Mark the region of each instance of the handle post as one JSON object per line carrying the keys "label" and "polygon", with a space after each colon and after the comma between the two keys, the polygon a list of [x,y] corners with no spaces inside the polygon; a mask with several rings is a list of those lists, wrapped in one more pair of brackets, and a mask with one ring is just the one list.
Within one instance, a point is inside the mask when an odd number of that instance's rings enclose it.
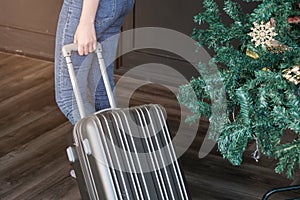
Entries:
{"label": "handle post", "polygon": [[100,43],[98,43],[97,46],[96,52],[98,59],[99,64],[101,73],[104,83],[107,94],[111,108],[116,108],[117,106],[116,101],[114,97],[114,96],[110,83],[106,68],[105,62],[103,57],[102,54],[102,47]]}
{"label": "handle post", "polygon": [[69,49],[69,46],[64,46],[63,49],[63,56],[65,57],[69,74],[75,97],[79,111],[80,117],[83,118],[87,115],[86,114],[82,98],[79,87],[76,77],[76,76],[72,61],[71,60],[71,56],[72,50]]}

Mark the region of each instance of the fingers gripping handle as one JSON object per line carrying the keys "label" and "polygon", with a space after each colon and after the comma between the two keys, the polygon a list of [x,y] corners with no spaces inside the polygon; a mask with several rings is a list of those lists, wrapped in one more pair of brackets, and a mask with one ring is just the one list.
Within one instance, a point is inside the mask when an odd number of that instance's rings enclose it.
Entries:
{"label": "fingers gripping handle", "polygon": [[[63,55],[65,58],[67,63],[68,71],[70,76],[71,82],[75,96],[81,118],[82,118],[86,116],[85,110],[82,98],[78,84],[76,77],[76,76],[73,65],[71,59],[71,55],[73,51],[78,51],[78,47],[77,44],[66,44],[68,45],[63,46],[62,51]],[[102,75],[106,90],[110,104],[111,108],[116,108],[116,103],[107,73],[105,63],[102,54],[102,48],[100,43],[98,43],[97,46],[96,52],[98,59],[100,67],[101,75]]]}

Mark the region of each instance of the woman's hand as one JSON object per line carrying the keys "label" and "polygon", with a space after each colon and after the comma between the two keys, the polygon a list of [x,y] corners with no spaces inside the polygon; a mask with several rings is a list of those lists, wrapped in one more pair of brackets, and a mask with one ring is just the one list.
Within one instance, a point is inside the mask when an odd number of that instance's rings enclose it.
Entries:
{"label": "woman's hand", "polygon": [[87,55],[87,54],[96,50],[97,43],[95,27],[94,23],[95,19],[95,16],[98,8],[99,2],[99,0],[83,0],[83,6],[79,24],[75,33],[74,37],[74,41],[78,46],[78,51],[79,55]]}
{"label": "woman's hand", "polygon": [[78,26],[74,36],[74,44],[75,42],[78,46],[78,51],[79,55],[86,55],[96,50],[97,42],[96,38],[96,34],[94,24],[94,22],[92,21],[84,22],[86,21],[81,21]]}

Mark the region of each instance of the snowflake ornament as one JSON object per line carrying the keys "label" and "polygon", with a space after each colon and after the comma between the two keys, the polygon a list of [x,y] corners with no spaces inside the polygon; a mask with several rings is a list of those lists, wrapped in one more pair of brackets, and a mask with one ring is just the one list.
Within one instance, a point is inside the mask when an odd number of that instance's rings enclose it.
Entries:
{"label": "snowflake ornament", "polygon": [[262,45],[262,47],[265,47],[266,45],[269,47],[271,47],[274,40],[273,37],[277,35],[278,34],[274,31],[275,29],[271,24],[271,22],[270,21],[265,24],[264,22],[261,22],[261,24],[259,24],[256,22],[253,23],[254,27],[251,28],[252,32],[248,33],[248,35],[252,37],[252,42],[255,42],[255,47]]}

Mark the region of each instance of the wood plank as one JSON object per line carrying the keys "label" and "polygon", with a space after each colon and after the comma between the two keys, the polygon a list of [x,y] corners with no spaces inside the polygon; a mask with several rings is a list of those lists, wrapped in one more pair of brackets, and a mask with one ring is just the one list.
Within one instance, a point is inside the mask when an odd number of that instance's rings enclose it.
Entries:
{"label": "wood plank", "polygon": [[[192,195],[197,196],[197,194],[203,199],[222,199],[223,196],[226,199],[261,199],[264,193],[271,188],[279,187],[283,185],[288,185],[292,182],[282,176],[275,173],[273,169],[246,163],[238,167],[233,166],[219,156],[210,155],[203,159],[197,159],[189,154],[181,158],[181,163],[187,177],[189,187],[192,188]],[[290,198],[294,196],[300,195],[300,193],[293,192],[279,195],[279,199]],[[193,160],[193,164],[191,165],[188,160]]]}
{"label": "wood plank", "polygon": [[[21,147],[32,140],[44,134],[63,123],[66,121],[66,118],[60,113],[56,107],[54,108],[48,112],[44,112],[44,114],[27,123],[22,124],[20,123],[9,128],[5,134],[3,133],[0,138],[1,141],[0,146],[0,157],[4,155]],[[71,132],[68,134],[71,135]]]}
{"label": "wood plank", "polygon": [[14,74],[20,72],[24,71],[28,71],[31,69],[37,69],[42,67],[38,65],[43,65],[52,64],[53,66],[53,63],[49,62],[44,62],[46,61],[41,62],[41,60],[29,58],[22,56],[16,55],[16,56],[9,54],[3,54],[6,55],[6,56],[0,60],[0,67],[1,77],[3,78],[12,77],[16,75]]}
{"label": "wood plank", "polygon": [[53,100],[54,96],[53,82],[53,63],[19,56],[10,56],[15,60],[1,60],[2,68],[0,68],[0,72],[2,73],[6,72],[4,78],[0,80],[0,89],[3,91],[0,96],[0,108],[2,112],[0,112],[0,122],[1,128],[0,133],[0,139],[3,139],[3,136],[7,137],[11,137],[13,136],[6,135],[23,126],[43,117],[53,110],[58,108]]}
{"label": "wood plank", "polygon": [[[0,97],[0,102],[8,98],[16,95],[29,88],[31,88],[37,85],[41,85],[42,84],[53,75],[53,67],[52,63],[51,65],[44,63],[39,65],[34,63],[31,63],[29,67],[21,69],[16,69],[16,67],[11,66],[12,70],[12,74],[6,76],[2,76],[1,80],[0,81],[0,90],[2,91]],[[1,69],[0,72],[1,74]]]}
{"label": "wood plank", "polygon": [[0,114],[0,125],[2,129],[0,131],[2,132],[0,135],[7,133],[11,129],[16,127],[30,122],[37,119],[43,115],[51,110],[55,104],[54,103],[54,96],[52,91],[52,94],[50,88],[53,84],[53,81],[51,79],[41,84],[33,87],[29,89],[24,91],[13,97],[0,102],[0,110],[2,111]]}
{"label": "wood plank", "polygon": [[[0,169],[1,179],[6,181],[1,183],[1,192],[4,197],[10,199],[9,197],[15,198],[23,193],[21,193],[31,188],[40,188],[40,182],[44,180],[51,182],[50,178],[59,172],[63,173],[66,178],[68,175],[68,165],[65,151],[67,144],[66,133],[71,133],[71,125],[64,123],[58,127],[25,144],[13,151],[0,158],[1,167]],[[53,181],[57,178],[63,176],[60,173]],[[54,161],[53,165],[47,164]],[[33,194],[29,190],[27,194]],[[52,167],[54,171],[51,170]]]}
{"label": "wood plank", "polygon": [[[41,166],[33,172],[25,177],[21,175],[21,180],[17,181],[21,183],[17,185],[13,185],[13,191],[8,191],[1,196],[5,199],[41,199],[41,193],[48,190],[52,187],[65,180],[69,178],[69,169],[65,157],[58,157],[57,159],[53,159],[45,165],[45,164]],[[67,191],[72,189],[74,185],[74,182],[73,185],[68,185],[68,186],[55,191],[56,194],[52,194],[51,196],[61,196]],[[10,184],[14,184],[17,182],[16,179],[14,183],[10,182]],[[60,190],[65,188],[65,191]],[[48,196],[46,199],[50,198]]]}
{"label": "wood plank", "polygon": [[33,199],[38,199],[36,200],[43,199],[52,199],[54,200],[58,199],[73,200],[79,200],[81,199],[78,187],[75,179],[69,176],[66,178],[65,178],[59,182],[58,182],[54,184],[50,187],[46,189],[40,193],[33,197],[30,198]]}

